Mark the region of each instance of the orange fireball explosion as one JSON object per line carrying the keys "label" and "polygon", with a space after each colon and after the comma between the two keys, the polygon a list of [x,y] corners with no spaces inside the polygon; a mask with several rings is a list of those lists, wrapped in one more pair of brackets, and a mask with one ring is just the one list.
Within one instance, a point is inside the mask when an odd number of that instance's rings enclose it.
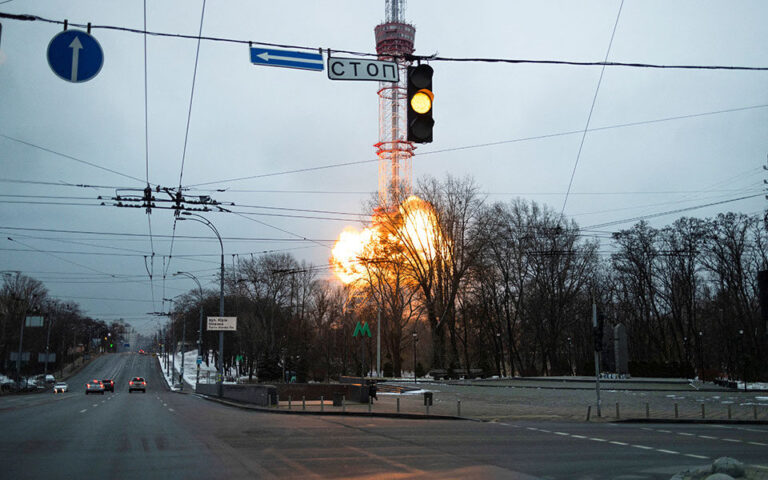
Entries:
{"label": "orange fireball explosion", "polygon": [[376,252],[381,252],[385,249],[380,248],[385,242],[394,245],[400,244],[410,251],[425,259],[433,258],[439,243],[440,238],[437,226],[437,217],[431,205],[415,196],[411,196],[398,207],[399,215],[385,212],[378,212],[373,215],[372,225],[359,231],[352,227],[346,228],[340,235],[333,249],[330,261],[336,275],[345,284],[354,284],[364,278],[366,268],[361,259],[374,259]]}

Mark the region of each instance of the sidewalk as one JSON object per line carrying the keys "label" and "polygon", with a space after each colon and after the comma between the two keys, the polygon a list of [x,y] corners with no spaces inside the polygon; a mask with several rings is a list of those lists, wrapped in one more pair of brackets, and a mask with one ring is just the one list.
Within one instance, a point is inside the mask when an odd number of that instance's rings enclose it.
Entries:
{"label": "sidewalk", "polygon": [[[547,420],[573,422],[586,422],[588,413],[590,422],[637,421],[743,423],[768,423],[768,394],[760,392],[735,392],[731,390],[683,390],[673,391],[601,388],[601,411],[598,417],[596,391],[579,388],[547,388],[544,383],[551,384],[551,380],[538,380],[542,385],[537,388],[535,379],[525,379],[522,386],[501,384],[494,388],[483,385],[464,384],[387,382],[387,384],[423,388],[400,394],[380,393],[369,409],[369,405],[346,402],[343,410],[348,414],[367,415],[434,417],[448,418],[455,417],[483,421]],[[295,399],[280,398],[279,406],[269,408],[245,407],[274,412],[301,414],[341,414],[343,407],[333,407],[331,399],[326,399],[321,407],[319,400],[302,402],[301,398]],[[432,392],[434,404],[428,408],[424,405],[424,392]]]}

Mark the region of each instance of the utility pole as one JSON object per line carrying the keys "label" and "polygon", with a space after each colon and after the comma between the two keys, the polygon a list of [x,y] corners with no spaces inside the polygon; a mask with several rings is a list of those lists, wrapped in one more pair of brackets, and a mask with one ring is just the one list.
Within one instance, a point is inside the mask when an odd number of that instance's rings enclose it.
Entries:
{"label": "utility pole", "polygon": [[599,332],[597,317],[597,309],[594,297],[593,296],[592,313],[592,318],[593,330],[595,333],[595,347],[594,357],[595,363],[596,385],[597,412],[597,416],[601,418],[600,381],[600,369],[599,362],[600,352],[597,347],[599,342],[602,342],[602,338],[598,338]]}
{"label": "utility pole", "polygon": [[377,311],[377,370],[377,377],[382,377],[381,370],[381,327],[381,310],[380,305]]}
{"label": "utility pole", "polygon": [[47,335],[46,340],[45,356],[44,369],[44,375],[48,376],[47,375],[49,351],[50,333],[53,320],[52,318],[49,318],[48,323]]}

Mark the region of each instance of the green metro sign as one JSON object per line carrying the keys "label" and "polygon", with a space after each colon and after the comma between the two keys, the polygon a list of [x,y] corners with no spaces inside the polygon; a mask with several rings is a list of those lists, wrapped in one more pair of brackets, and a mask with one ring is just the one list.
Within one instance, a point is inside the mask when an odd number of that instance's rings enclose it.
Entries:
{"label": "green metro sign", "polygon": [[358,336],[358,334],[364,335],[363,336],[367,334],[368,337],[372,337],[372,335],[369,327],[366,321],[362,323],[358,322],[357,323],[353,334],[353,338]]}

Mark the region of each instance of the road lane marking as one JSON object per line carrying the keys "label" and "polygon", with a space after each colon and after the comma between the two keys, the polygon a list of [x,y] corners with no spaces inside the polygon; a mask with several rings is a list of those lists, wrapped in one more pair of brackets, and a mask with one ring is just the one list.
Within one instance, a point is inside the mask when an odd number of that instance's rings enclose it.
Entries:
{"label": "road lane marking", "polygon": [[718,437],[716,437],[705,435],[699,435],[699,438],[715,440],[718,440]]}
{"label": "road lane marking", "polygon": [[686,432],[677,432],[678,435],[685,436],[695,436],[695,434]]}
{"label": "road lane marking", "polygon": [[573,435],[570,435],[574,438],[581,439],[587,439],[587,437],[582,435],[571,434]]}
{"label": "road lane marking", "polygon": [[647,450],[652,450],[655,448],[651,447],[642,445],[631,445],[632,447]]}
{"label": "road lane marking", "polygon": [[721,440],[734,443],[742,443],[742,441],[737,439],[724,438]]}
{"label": "road lane marking", "polygon": [[607,440],[606,439],[590,437],[589,439],[593,441],[602,442],[607,442]]}
{"label": "road lane marking", "polygon": [[662,449],[657,449],[655,450],[662,453],[675,454],[680,454],[680,452],[670,450]]}
{"label": "road lane marking", "polygon": [[551,432],[557,435],[564,436],[570,436],[570,434],[563,432]]}
{"label": "road lane marking", "polygon": [[710,457],[700,455],[692,454],[684,454],[685,456],[693,458],[700,459],[708,460],[709,458]]}
{"label": "road lane marking", "polygon": [[173,408],[169,408],[170,413],[171,412],[174,412],[174,409]]}
{"label": "road lane marking", "polygon": [[79,413],[83,413],[87,411],[87,409],[84,409],[79,412]]}
{"label": "road lane marking", "polygon": [[630,444],[627,443],[618,441],[610,441],[609,443],[616,445],[626,446]]}
{"label": "road lane marking", "polygon": [[751,441],[750,441],[746,443],[748,443],[752,445],[761,446],[768,446],[768,444],[759,442]]}
{"label": "road lane marking", "polygon": [[98,407],[98,404],[94,404],[91,406],[95,407]]}

